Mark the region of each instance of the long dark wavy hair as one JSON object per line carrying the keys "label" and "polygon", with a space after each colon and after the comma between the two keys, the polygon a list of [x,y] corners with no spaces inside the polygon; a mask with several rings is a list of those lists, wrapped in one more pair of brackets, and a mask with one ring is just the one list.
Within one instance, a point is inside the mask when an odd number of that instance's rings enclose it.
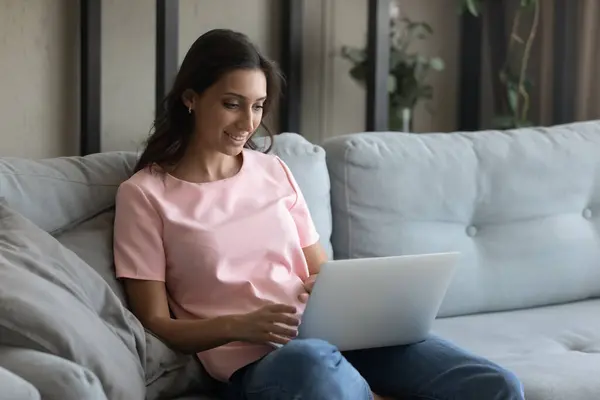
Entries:
{"label": "long dark wavy hair", "polygon": [[[278,101],[283,80],[279,69],[275,63],[264,57],[245,34],[225,29],[214,29],[200,36],[192,45],[185,57],[171,89],[162,102],[162,107],[158,112],[150,135],[145,143],[145,147],[135,167],[134,172],[154,165],[165,166],[174,166],[183,158],[194,132],[194,114],[190,114],[182,99],[184,92],[190,89],[200,94],[215,83],[226,73],[240,69],[260,69],[265,73],[267,84],[267,97],[263,105],[263,120],[260,124],[269,136],[270,144],[266,152],[271,150],[274,135],[263,122],[274,104]],[[244,147],[256,150],[257,147],[250,137]]]}

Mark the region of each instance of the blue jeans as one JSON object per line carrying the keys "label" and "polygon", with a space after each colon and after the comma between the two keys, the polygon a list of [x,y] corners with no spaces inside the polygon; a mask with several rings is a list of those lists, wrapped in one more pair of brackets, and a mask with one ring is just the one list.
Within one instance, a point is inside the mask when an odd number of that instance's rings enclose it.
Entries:
{"label": "blue jeans", "polygon": [[315,339],[297,339],[272,352],[258,361],[240,369],[231,378],[227,389],[230,399],[259,400],[372,400],[371,390],[380,395],[397,399],[446,400],[524,400],[523,386],[514,374],[487,360],[468,353],[448,342],[436,337],[431,337],[426,340],[412,345],[353,351],[341,353],[335,347],[324,341]]}

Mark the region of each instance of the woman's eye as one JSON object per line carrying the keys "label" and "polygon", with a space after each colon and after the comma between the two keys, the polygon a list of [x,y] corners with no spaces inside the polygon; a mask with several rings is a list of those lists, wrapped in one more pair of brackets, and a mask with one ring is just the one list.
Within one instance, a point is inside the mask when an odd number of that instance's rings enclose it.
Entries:
{"label": "woman's eye", "polygon": [[232,103],[226,103],[228,102],[224,103],[224,106],[229,109],[234,109],[238,107],[238,104]]}
{"label": "woman's eye", "polygon": [[262,105],[255,105],[254,108],[256,111],[259,111],[263,109],[265,107]]}

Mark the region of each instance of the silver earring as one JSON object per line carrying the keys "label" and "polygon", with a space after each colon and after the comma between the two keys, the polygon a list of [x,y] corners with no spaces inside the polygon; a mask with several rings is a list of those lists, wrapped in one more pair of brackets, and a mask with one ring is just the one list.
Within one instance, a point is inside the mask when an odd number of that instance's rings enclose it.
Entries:
{"label": "silver earring", "polygon": [[188,113],[191,114],[192,113],[192,109],[191,105],[188,109]]}

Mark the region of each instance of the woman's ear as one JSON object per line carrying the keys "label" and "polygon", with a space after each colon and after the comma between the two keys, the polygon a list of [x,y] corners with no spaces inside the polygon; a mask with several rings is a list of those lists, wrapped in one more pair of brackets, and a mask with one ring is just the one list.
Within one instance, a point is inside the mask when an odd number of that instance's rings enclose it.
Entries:
{"label": "woman's ear", "polygon": [[187,89],[183,92],[182,97],[182,101],[189,111],[190,113],[194,110],[195,95],[194,91],[190,89]]}

